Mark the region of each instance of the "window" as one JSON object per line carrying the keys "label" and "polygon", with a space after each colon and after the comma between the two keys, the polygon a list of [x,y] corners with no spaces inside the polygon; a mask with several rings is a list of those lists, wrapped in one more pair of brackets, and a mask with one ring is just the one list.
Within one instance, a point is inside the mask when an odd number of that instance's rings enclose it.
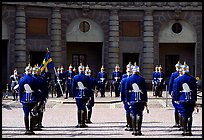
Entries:
{"label": "window", "polygon": [[80,64],[81,62],[83,66],[86,66],[86,59],[85,54],[73,54],[72,57],[72,61],[73,67],[78,68],[78,67]]}
{"label": "window", "polygon": [[90,29],[90,24],[86,21],[84,21],[79,24],[79,28],[81,32],[88,32]]}
{"label": "window", "polygon": [[120,27],[120,36],[127,37],[138,37],[140,34],[140,22],[138,21],[121,21],[120,24],[119,29]]}
{"label": "window", "polygon": [[177,34],[181,32],[182,30],[182,25],[179,23],[174,23],[172,26],[172,31]]}
{"label": "window", "polygon": [[27,25],[27,31],[28,35],[48,35],[48,19],[46,18],[28,18]]}

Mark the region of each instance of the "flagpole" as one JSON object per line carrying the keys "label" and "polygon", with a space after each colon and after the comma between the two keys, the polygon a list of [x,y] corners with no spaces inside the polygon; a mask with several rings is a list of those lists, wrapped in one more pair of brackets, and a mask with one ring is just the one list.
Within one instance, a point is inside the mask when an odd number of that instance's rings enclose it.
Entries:
{"label": "flagpole", "polygon": [[[62,95],[63,95],[63,91],[59,80],[59,76],[56,71],[56,68],[54,67],[53,66],[55,75],[57,78],[57,82],[59,85]],[[50,52],[48,47],[47,49],[47,53],[49,53]]]}

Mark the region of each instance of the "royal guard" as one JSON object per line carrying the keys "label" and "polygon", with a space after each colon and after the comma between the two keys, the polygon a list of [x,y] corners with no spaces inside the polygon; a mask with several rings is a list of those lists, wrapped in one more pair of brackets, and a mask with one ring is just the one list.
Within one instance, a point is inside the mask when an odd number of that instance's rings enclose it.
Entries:
{"label": "royal guard", "polygon": [[89,127],[85,124],[86,112],[86,105],[89,100],[91,96],[90,97],[91,90],[90,85],[90,81],[89,77],[85,75],[84,66],[82,65],[81,64],[78,68],[78,70],[79,74],[74,76],[72,83],[72,89],[71,89],[73,97],[75,98],[78,112],[78,125],[76,127],[84,128],[85,127]]}
{"label": "royal guard", "polygon": [[107,82],[107,72],[105,72],[105,69],[103,65],[102,64],[101,70],[102,71],[98,72],[98,81],[97,79],[98,83],[98,87],[101,94],[101,97],[105,97],[105,89]]}
{"label": "royal guard", "polygon": [[64,67],[62,66],[61,65],[60,70],[59,79],[61,80],[61,84],[62,90],[63,92],[61,96],[63,96],[64,90],[65,92],[66,84],[66,71],[64,71]]}
{"label": "royal guard", "polygon": [[69,69],[66,73],[66,95],[65,99],[69,98],[68,97],[68,93],[69,93],[69,97],[74,97],[72,96],[71,87],[73,77],[77,74],[73,71],[73,68],[71,64],[70,63]]}
{"label": "royal guard", "polygon": [[13,96],[13,101],[18,100],[18,94],[17,90],[19,85],[19,81],[20,77],[17,72],[17,69],[14,69],[14,73],[10,76],[11,82],[11,89]]}
{"label": "royal guard", "polygon": [[116,65],[115,67],[115,71],[112,72],[112,83],[114,87],[115,93],[115,97],[119,97],[120,96],[120,92],[119,89],[120,83],[122,79],[122,72],[120,72],[120,68],[119,65]]}
{"label": "royal guard", "polygon": [[[173,95],[172,91],[173,93],[173,85],[174,81],[177,77],[182,75],[182,72],[181,69],[182,71],[181,67],[182,65],[179,60],[178,62],[175,66],[176,70],[176,72],[174,72],[171,74],[168,86],[168,94],[172,96]],[[172,97],[172,103],[174,107],[174,111],[175,125],[172,127],[180,127],[181,121],[180,123],[181,118],[179,114],[178,107],[178,106],[174,101]]]}
{"label": "royal guard", "polygon": [[[25,134],[30,135],[36,134],[33,132],[34,124],[34,117],[32,111],[32,110],[38,101],[38,97],[37,93],[39,89],[39,84],[37,80],[32,76],[32,68],[31,66],[27,66],[25,69],[25,73],[21,79],[20,78],[19,89],[19,94],[20,102],[21,102],[23,106],[24,116],[24,121],[26,130]],[[29,121],[29,114],[30,116],[30,123]],[[30,124],[30,127],[29,125]]]}
{"label": "royal guard", "polygon": [[90,92],[90,97],[86,105],[88,110],[86,121],[86,123],[92,123],[91,120],[92,113],[92,109],[94,105],[94,93],[96,90],[97,86],[97,82],[94,77],[91,76],[91,70],[89,69],[85,71],[85,75],[89,77],[90,82],[90,86],[91,90],[90,89],[91,94]]}
{"label": "royal guard", "polygon": [[161,64],[158,68],[158,72],[156,76],[156,92],[155,90],[156,96],[162,97],[163,87],[165,84],[165,79],[164,72],[162,70]]}
{"label": "royal guard", "polygon": [[157,75],[159,70],[157,69],[159,68],[157,64],[155,67],[155,70],[152,74],[152,86],[153,96],[156,96],[155,92],[155,88],[157,84]]}
{"label": "royal guard", "polygon": [[192,129],[192,121],[193,119],[192,114],[196,105],[197,97],[197,88],[196,79],[192,76],[188,74],[189,72],[189,66],[188,66],[185,61],[183,66],[182,64],[182,69],[183,75],[178,77],[174,80],[173,89],[173,96],[172,96],[175,103],[177,103],[179,107],[179,111],[181,114],[183,127],[183,131],[182,135],[185,136],[192,136],[191,127]]}
{"label": "royal guard", "polygon": [[60,67],[58,67],[57,70],[55,77],[55,89],[57,90],[55,90],[57,93],[57,98],[58,98],[62,96],[63,96],[62,82],[62,76],[59,75],[61,75],[60,72],[60,70],[61,72]]}
{"label": "royal guard", "polygon": [[120,87],[121,101],[123,102],[125,111],[126,111],[126,122],[127,122],[125,130],[128,131],[132,131],[132,121],[131,117],[132,119],[131,115],[130,106],[127,102],[127,99],[124,98],[128,96],[125,95],[125,85],[127,80],[132,74],[132,67],[127,67],[126,72],[127,73],[123,75],[123,78],[121,82]]}
{"label": "royal guard", "polygon": [[41,76],[41,72],[38,66],[36,65],[37,66],[33,67],[32,73],[34,78],[38,81],[39,87],[38,91],[37,92],[38,97],[38,101],[33,109],[34,118],[35,118],[34,130],[38,130],[36,131],[43,130],[40,128],[44,127],[42,125],[43,114],[45,110],[45,104],[48,97],[48,87],[47,78],[42,75]]}
{"label": "royal guard", "polygon": [[142,135],[141,130],[142,123],[143,117],[143,111],[145,106],[147,106],[147,92],[145,79],[141,76],[139,74],[139,66],[134,66],[132,71],[133,71],[132,77],[131,75],[127,80],[125,84],[125,93],[126,97],[125,98],[125,103],[126,101],[129,106],[130,104],[130,109],[132,116],[132,125],[133,131],[132,135]]}

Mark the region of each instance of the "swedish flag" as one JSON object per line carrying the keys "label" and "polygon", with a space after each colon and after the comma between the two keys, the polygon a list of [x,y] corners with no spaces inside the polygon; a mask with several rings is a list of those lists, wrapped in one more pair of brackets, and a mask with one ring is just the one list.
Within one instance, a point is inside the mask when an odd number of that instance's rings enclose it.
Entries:
{"label": "swedish flag", "polygon": [[54,64],[52,60],[50,52],[47,52],[47,53],[40,67],[41,72],[43,72],[45,69],[45,72],[47,72],[52,68],[54,68]]}

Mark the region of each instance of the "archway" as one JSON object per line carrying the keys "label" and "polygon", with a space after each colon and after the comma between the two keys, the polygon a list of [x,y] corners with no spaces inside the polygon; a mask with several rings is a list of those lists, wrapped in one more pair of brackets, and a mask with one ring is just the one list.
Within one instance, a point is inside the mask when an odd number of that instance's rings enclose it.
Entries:
{"label": "archway", "polygon": [[187,22],[183,20],[172,20],[162,26],[160,31],[159,34],[159,62],[163,67],[163,69],[167,78],[167,82],[170,75],[171,73],[175,71],[175,64],[178,62],[176,61],[180,60],[182,64],[185,60],[186,61],[190,68],[190,73],[191,75],[195,75],[196,53],[196,34],[195,30],[192,25]]}
{"label": "archway", "polygon": [[100,69],[104,61],[104,51],[103,46],[104,36],[102,28],[95,22],[89,19],[85,18],[80,18],[72,21],[68,27],[66,31],[67,51],[67,62],[68,64],[72,64],[74,67],[78,67],[79,63],[82,62],[84,66],[85,65],[89,65],[92,71],[92,76],[96,77],[98,72]]}

